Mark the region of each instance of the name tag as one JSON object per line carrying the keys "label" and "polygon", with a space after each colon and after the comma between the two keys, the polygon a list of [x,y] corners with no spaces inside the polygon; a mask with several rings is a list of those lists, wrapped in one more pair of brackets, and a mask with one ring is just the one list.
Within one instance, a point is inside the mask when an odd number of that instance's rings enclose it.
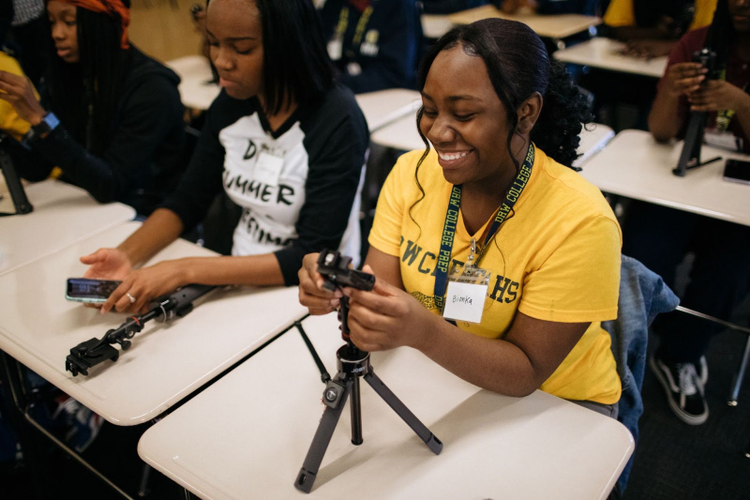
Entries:
{"label": "name tag", "polygon": [[283,156],[276,155],[267,150],[263,150],[259,155],[253,175],[254,179],[270,186],[277,186],[278,184],[284,160]]}
{"label": "name tag", "polygon": [[490,280],[491,272],[479,268],[467,266],[461,270],[454,267],[449,278],[449,282],[447,286],[443,316],[448,319],[473,323],[480,323],[484,308],[484,304]]}

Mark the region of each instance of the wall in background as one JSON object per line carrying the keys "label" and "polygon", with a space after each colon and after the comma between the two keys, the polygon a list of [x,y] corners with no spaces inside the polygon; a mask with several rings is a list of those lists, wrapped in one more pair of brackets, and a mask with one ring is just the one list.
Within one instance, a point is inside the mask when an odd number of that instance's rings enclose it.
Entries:
{"label": "wall in background", "polygon": [[190,7],[197,2],[204,6],[206,1],[200,0],[132,0],[131,11],[131,23],[129,29],[129,37],[136,46],[144,52],[161,61],[166,61],[180,57],[199,54],[200,37],[195,29],[190,12]]}

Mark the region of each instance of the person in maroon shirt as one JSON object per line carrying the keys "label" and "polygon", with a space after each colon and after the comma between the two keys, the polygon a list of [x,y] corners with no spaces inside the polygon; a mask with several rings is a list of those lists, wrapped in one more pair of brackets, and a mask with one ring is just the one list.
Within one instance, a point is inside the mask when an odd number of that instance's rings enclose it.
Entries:
{"label": "person in maroon shirt", "polygon": [[[746,91],[750,78],[750,0],[719,0],[712,26],[687,33],[673,49],[649,117],[649,129],[657,140],[664,141],[683,136],[691,111],[709,112],[705,136],[730,138],[725,142],[750,152],[750,96]],[[689,275],[689,281],[681,298],[682,305],[728,321],[733,310],[747,294],[750,281],[750,227],[744,226],[642,202],[633,202],[629,207],[623,227],[624,240],[623,253],[634,257],[662,276],[668,285],[673,286],[677,267],[690,251],[695,255]],[[720,330],[717,325],[679,313],[670,313],[657,319],[653,327],[660,340],[658,349],[648,363],[666,391],[670,407],[681,420],[693,425],[703,424],[709,416],[703,389],[709,376],[705,356],[712,335]],[[705,47],[716,52],[715,70],[710,77],[707,70],[693,60],[694,53]]]}

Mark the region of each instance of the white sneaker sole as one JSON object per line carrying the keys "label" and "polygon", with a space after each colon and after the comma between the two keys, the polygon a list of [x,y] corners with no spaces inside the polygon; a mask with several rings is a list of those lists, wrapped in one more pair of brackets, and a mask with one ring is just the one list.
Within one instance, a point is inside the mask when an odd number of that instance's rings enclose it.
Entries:
{"label": "white sneaker sole", "polygon": [[706,411],[701,415],[696,416],[686,412],[676,403],[671,395],[672,391],[669,382],[656,363],[655,359],[652,355],[649,359],[649,365],[652,371],[656,376],[666,393],[668,402],[670,407],[677,417],[684,422],[690,425],[700,425],[706,422],[709,414],[708,407],[706,407]]}

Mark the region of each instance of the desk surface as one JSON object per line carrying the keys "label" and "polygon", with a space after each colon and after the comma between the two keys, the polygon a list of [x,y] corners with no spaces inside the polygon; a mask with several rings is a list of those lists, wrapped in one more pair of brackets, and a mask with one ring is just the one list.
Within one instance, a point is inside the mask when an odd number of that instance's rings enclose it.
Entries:
{"label": "desk surface", "polygon": [[0,276],[5,274],[25,264],[54,253],[67,246],[104,230],[121,224],[133,218],[135,214],[134,208],[119,203],[101,204],[95,200],[84,190],[61,181],[48,180],[38,183],[26,185],[25,190],[30,202],[35,209],[29,214],[0,217]]}
{"label": "desk surface", "polygon": [[[119,326],[127,317],[123,314],[100,315],[98,311],[64,299],[65,278],[82,276],[85,270],[78,258],[99,248],[118,244],[139,226],[136,222],[113,228],[0,277],[0,348],[112,423],[119,425],[135,425],[154,418],[287,327],[306,312],[298,303],[296,288],[247,288],[213,291],[186,317],[167,323],[150,322],[132,340],[132,347],[115,362],[105,362],[91,369],[88,376],[73,376],[65,370],[65,358],[72,347],[93,337],[101,338],[107,330]],[[157,255],[155,261],[172,258],[215,255],[209,251],[180,239]]]}
{"label": "desk surface", "polygon": [[168,61],[165,64],[176,72],[180,76],[181,81],[178,87],[182,102],[185,107],[200,110],[204,110],[208,109],[213,101],[220,93],[221,89],[217,83],[213,82],[213,75],[210,68],[210,63],[205,57],[196,55],[178,58]]}
{"label": "desk surface", "polygon": [[[201,56],[187,56],[166,62],[180,77],[181,81],[179,90],[183,104],[187,107],[199,110],[207,109],[219,93],[221,89],[216,83],[212,83],[212,76],[208,60]],[[380,91],[356,95],[356,99],[362,110],[368,123],[369,129],[372,132],[388,124],[417,109],[421,104],[421,97],[418,91],[403,89],[388,89]]]}
{"label": "desk surface", "polygon": [[527,25],[541,37],[556,39],[564,38],[587,30],[591,27],[601,23],[601,18],[576,14],[542,15],[530,12],[526,13],[521,12],[511,15],[502,12],[490,4],[449,15],[449,20],[454,24],[468,24],[485,18],[501,18],[521,22]]}
{"label": "desk surface", "polygon": [[421,14],[421,21],[424,37],[430,39],[438,39],[453,27],[453,25],[448,15],[434,14]]}
{"label": "desk surface", "polygon": [[[416,114],[410,114],[382,128],[371,134],[371,142],[383,146],[405,151],[409,151],[424,148],[424,144],[418,133],[416,125]],[[600,124],[590,124],[588,130],[584,129],[580,134],[581,142],[578,151],[581,156],[574,162],[574,166],[581,166],[594,154],[603,148],[614,136],[614,132],[610,127]]]}
{"label": "desk surface", "polygon": [[360,94],[355,96],[358,103],[368,123],[368,127],[371,133],[375,132],[383,127],[400,119],[405,116],[412,116],[421,105],[422,103],[421,95],[418,91],[406,89],[387,89],[384,90]]}
{"label": "desk surface", "polygon": [[553,56],[560,61],[599,68],[614,71],[659,78],[663,76],[667,63],[667,56],[660,57],[647,60],[621,54],[620,52],[624,46],[623,43],[602,37],[597,37],[554,52]]}
{"label": "desk surface", "polygon": [[[339,499],[457,499],[506,498],[574,500],[606,498],[633,450],[633,438],[619,422],[539,391],[523,399],[506,397],[480,389],[457,378],[416,351],[406,348],[372,355],[372,365],[385,384],[444,442],[444,450],[436,457],[364,381],[361,385],[364,444],[356,447],[351,444],[349,408],[345,408],[324,459],[312,492],[307,496],[297,491],[293,485],[324,409],[320,401],[324,386],[316,367],[297,331],[290,330],[242,365],[145,432],[139,443],[139,455],[149,464],[203,498],[222,499],[278,499],[282,498]],[[308,318],[303,324],[332,376],[335,372],[334,351],[341,343],[335,316]]]}
{"label": "desk surface", "polygon": [[725,159],[688,172],[685,177],[678,177],[672,174],[672,170],[677,165],[683,142],[659,145],[647,131],[627,130],[618,134],[604,149],[585,164],[581,174],[603,191],[750,226],[750,186],[724,181],[722,177],[725,160],[729,158],[749,159],[741,154],[731,153],[706,146],[701,149],[703,160],[719,156]]}

